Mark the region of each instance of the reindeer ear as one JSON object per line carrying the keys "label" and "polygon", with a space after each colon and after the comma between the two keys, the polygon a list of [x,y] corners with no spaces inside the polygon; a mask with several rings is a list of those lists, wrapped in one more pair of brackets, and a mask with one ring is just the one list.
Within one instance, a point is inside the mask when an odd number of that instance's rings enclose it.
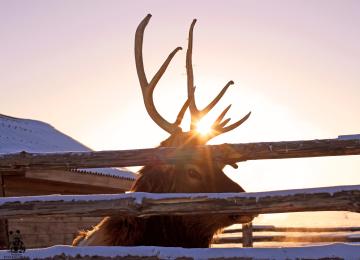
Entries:
{"label": "reindeer ear", "polygon": [[239,166],[235,163],[229,163],[231,164],[227,164],[229,165],[235,169],[239,168],[237,167]]}
{"label": "reindeer ear", "polygon": [[228,163],[224,162],[217,162],[218,167],[223,170],[225,166],[229,165],[230,166],[234,168],[235,169],[239,168],[237,167],[239,166],[235,163],[237,162],[226,162]]}

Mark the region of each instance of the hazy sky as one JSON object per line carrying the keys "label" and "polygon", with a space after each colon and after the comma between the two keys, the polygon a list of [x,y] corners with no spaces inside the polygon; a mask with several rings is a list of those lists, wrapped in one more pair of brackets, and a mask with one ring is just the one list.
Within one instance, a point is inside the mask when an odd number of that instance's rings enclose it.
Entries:
{"label": "hazy sky", "polygon": [[[231,88],[213,113],[214,117],[230,103],[234,104],[229,113],[234,121],[252,110],[252,116],[243,126],[216,139],[212,143],[293,140],[327,138],[335,138],[339,135],[360,133],[360,1],[332,0],[316,1],[253,1],[133,1],[31,1],[1,0],[0,5],[0,113],[11,116],[42,120],[96,150],[154,147],[168,135],[150,120],[145,111],[135,69],[133,50],[134,32],[139,22],[150,12],[153,16],[145,32],[144,47],[144,61],[148,77],[152,76],[169,52],[178,45],[185,47],[175,58],[155,92],[155,102],[161,112],[169,121],[173,121],[186,95],[185,52],[189,25],[194,17],[198,19],[194,34],[194,69],[198,104],[205,105],[231,78],[237,84]],[[228,173],[250,191],[296,188],[360,183],[360,156],[344,157],[257,161],[241,163],[238,170],[226,169]]]}

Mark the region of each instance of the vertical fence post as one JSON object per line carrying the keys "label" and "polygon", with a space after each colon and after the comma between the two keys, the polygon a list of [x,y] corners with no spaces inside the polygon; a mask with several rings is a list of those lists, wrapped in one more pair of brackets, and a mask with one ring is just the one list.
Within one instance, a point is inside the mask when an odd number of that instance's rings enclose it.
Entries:
{"label": "vertical fence post", "polygon": [[[8,224],[6,219],[2,219],[1,221],[0,219],[0,249],[8,249],[8,242],[9,244],[8,237]],[[5,197],[4,177],[3,174],[2,175],[0,171],[0,197]]]}
{"label": "vertical fence post", "polygon": [[242,224],[242,241],[243,247],[253,247],[253,231],[252,222],[248,222],[250,223]]}

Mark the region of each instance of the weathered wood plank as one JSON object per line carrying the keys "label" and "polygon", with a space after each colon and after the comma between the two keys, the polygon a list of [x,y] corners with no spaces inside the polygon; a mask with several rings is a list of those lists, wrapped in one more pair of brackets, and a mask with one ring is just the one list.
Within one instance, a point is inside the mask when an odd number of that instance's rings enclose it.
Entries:
{"label": "weathered wood plank", "polygon": [[248,215],[287,212],[326,211],[347,211],[360,212],[360,185],[344,186],[295,190],[249,193],[228,193],[218,194],[214,193],[170,194],[133,193],[109,195],[60,195],[0,198],[0,218],[10,218],[30,216],[55,215],[76,215],[97,216],[119,214],[137,216],[141,217],[155,215],[183,215],[206,214],[235,214]]}
{"label": "weathered wood plank", "polygon": [[11,224],[12,223],[28,223],[29,225],[34,224],[39,224],[44,222],[57,224],[62,223],[65,221],[65,217],[67,223],[74,223],[74,224],[79,222],[84,223],[97,223],[103,218],[101,217],[94,217],[74,216],[40,216],[42,217],[36,216],[38,217],[30,218],[32,217],[21,219],[13,219],[9,220]]}
{"label": "weathered wood plank", "polygon": [[[242,225],[242,243],[243,247],[253,247],[253,235],[252,224],[251,222]],[[240,239],[239,239],[237,243],[239,243]]]}
{"label": "weathered wood plank", "polygon": [[[8,224],[7,219],[0,219],[0,249],[7,249],[9,241],[8,240]],[[5,192],[4,183],[3,179],[4,177],[1,173],[0,175],[0,197],[5,197]]]}
{"label": "weathered wood plank", "polygon": [[125,192],[121,188],[116,189],[111,187],[105,187],[82,184],[67,183],[56,181],[52,181],[40,179],[27,178],[20,176],[5,176],[4,179],[6,187],[6,196],[29,196],[43,194],[82,194],[100,194],[107,193],[105,194]]}
{"label": "weathered wood plank", "polygon": [[[312,243],[329,242],[346,242],[351,243],[360,242],[360,237],[345,235],[305,235],[297,236],[277,235],[272,236],[268,235],[261,236],[257,235],[252,237],[252,242],[295,242],[299,243],[304,242]],[[246,243],[246,238],[238,236],[232,237],[219,237],[214,239],[213,244],[225,244]]]}
{"label": "weathered wood plank", "polygon": [[[283,227],[269,226],[265,226],[259,225],[261,226],[254,225],[253,228],[253,232],[355,232],[360,231],[360,227]],[[230,229],[226,229],[222,232],[225,233],[239,233],[243,232],[241,228],[234,228]]]}
{"label": "weathered wood plank", "polygon": [[[47,260],[54,259],[140,259],[154,260],[161,259],[187,260],[200,259],[225,260],[229,259],[236,260],[247,260],[260,259],[264,260],[273,259],[286,259],[290,260],[301,259],[310,259],[314,260],[319,259],[358,259],[360,246],[347,244],[333,244],[333,245],[298,247],[270,248],[202,248],[190,249],[166,247],[153,247],[149,246],[133,247],[119,247],[115,246],[107,247],[83,247],[57,246],[41,249],[32,249],[28,250],[24,253],[18,255],[23,259],[45,259]],[[0,251],[0,259],[7,259],[12,256],[8,251]]]}
{"label": "weathered wood plank", "polygon": [[61,235],[59,234],[75,233],[79,230],[87,230],[99,223],[101,219],[97,222],[87,223],[82,223],[79,221],[78,223],[66,222],[65,219],[63,223],[48,223],[46,222],[42,223],[38,222],[38,223],[21,222],[9,221],[8,225],[10,230],[20,230],[22,235],[45,234],[56,234]]}
{"label": "weathered wood plank", "polygon": [[94,186],[112,188],[117,190],[121,190],[126,191],[130,189],[134,181],[129,179],[116,178],[108,176],[109,177],[105,177],[101,175],[74,172],[65,170],[45,170],[47,171],[41,170],[30,170],[25,172],[25,177],[28,178],[61,182],[69,183],[74,184],[80,184]]}
{"label": "weathered wood plank", "polygon": [[236,162],[249,160],[268,159],[277,159],[324,156],[355,155],[360,155],[360,140],[324,139],[320,140],[293,141],[273,142],[252,143],[234,144],[229,144],[202,146],[192,149],[166,148],[161,148],[130,150],[89,152],[48,153],[28,153],[24,152],[13,154],[4,154],[0,155],[0,170],[33,169],[60,169],[83,168],[112,167],[138,166],[155,163],[160,164],[172,163],[202,156],[210,150],[214,160],[219,160],[225,162]]}

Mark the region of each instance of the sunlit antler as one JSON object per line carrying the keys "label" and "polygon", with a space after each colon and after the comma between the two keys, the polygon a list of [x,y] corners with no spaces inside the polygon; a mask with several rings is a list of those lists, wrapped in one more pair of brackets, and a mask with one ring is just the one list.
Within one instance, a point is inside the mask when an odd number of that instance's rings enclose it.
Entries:
{"label": "sunlit antler", "polygon": [[166,131],[171,134],[179,130],[181,122],[186,110],[189,105],[189,101],[186,101],[179,113],[175,122],[176,123],[170,123],[163,118],[157,111],[154,104],[153,97],[153,92],[156,85],[164,73],[176,52],[182,49],[181,47],[177,47],[171,52],[167,58],[150,82],[149,84],[144,70],[143,58],[142,53],[143,37],[144,31],[151,17],[151,14],[148,14],[141,22],[138,26],[136,31],[135,38],[135,55],[136,67],[138,76],[142,91],[144,103],[147,111],[150,116],[156,124]]}
{"label": "sunlit antler", "polygon": [[190,101],[189,107],[191,114],[191,129],[194,129],[196,127],[196,123],[203,117],[215,106],[225,93],[229,87],[231,85],[235,82],[229,81],[219,94],[215,97],[213,101],[208,104],[204,109],[200,110],[197,108],[194,95],[195,91],[193,71],[192,64],[192,57],[193,35],[193,30],[197,19],[194,19],[190,27],[189,33],[188,46],[186,57],[187,82],[188,92],[188,97]]}
{"label": "sunlit antler", "polygon": [[[170,123],[163,118],[157,111],[154,104],[153,97],[154,88],[166,70],[172,59],[179,50],[182,48],[180,47],[175,48],[169,55],[149,83],[146,77],[144,68],[142,52],[143,38],[144,31],[152,15],[148,14],[141,22],[138,27],[135,36],[135,57],[137,72],[142,91],[144,102],[148,113],[155,123],[170,134],[174,133],[181,130],[180,125],[188,106],[191,114],[191,121],[190,128],[192,132],[195,129],[197,124],[219,101],[223,96],[229,87],[235,83],[233,81],[229,81],[220,92],[204,109],[200,110],[197,108],[195,100],[195,90],[192,63],[193,31],[197,19],[194,19],[190,26],[188,43],[188,47],[186,55],[187,85],[188,95],[188,99],[182,107],[174,123]],[[234,129],[247,120],[250,115],[250,112],[240,120],[228,126],[225,126],[229,123],[230,119],[222,121],[230,107],[229,105],[220,115],[213,124],[212,129],[213,129],[212,133],[208,135],[208,139]]]}
{"label": "sunlit antler", "polygon": [[[187,84],[188,92],[189,107],[191,115],[191,124],[190,126],[191,130],[194,130],[198,121],[208,113],[219,101],[225,93],[230,86],[234,84],[234,81],[229,81],[216,97],[207,105],[204,109],[200,110],[196,107],[194,92],[195,94],[194,78],[193,74],[192,61],[193,34],[193,30],[197,19],[194,19],[190,27],[189,32],[188,47],[186,55]],[[221,114],[213,124],[212,127],[212,133],[210,133],[208,137],[209,139],[213,137],[232,130],[239,126],[249,118],[251,111],[244,117],[240,120],[228,126],[225,125],[230,121],[230,118],[222,121],[225,115],[230,108],[230,104]]]}

